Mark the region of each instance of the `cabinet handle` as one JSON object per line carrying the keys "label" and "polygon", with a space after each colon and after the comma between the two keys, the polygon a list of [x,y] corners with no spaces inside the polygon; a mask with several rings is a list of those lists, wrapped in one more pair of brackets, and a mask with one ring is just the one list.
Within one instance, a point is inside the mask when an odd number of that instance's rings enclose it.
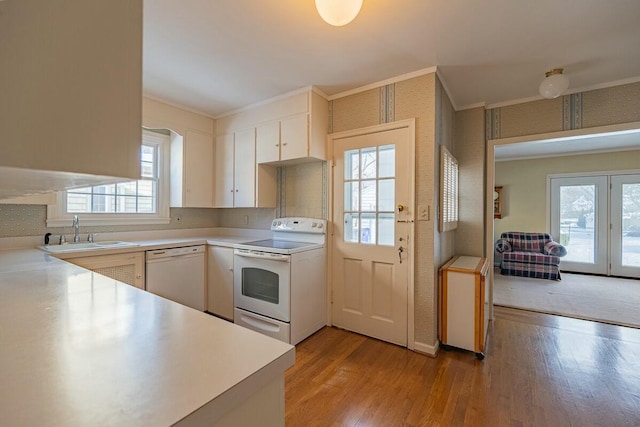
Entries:
{"label": "cabinet handle", "polygon": [[275,147],[279,147],[280,144],[275,144]]}
{"label": "cabinet handle", "polygon": [[289,143],[284,142],[286,143],[281,144],[284,146],[285,146]]}
{"label": "cabinet handle", "polygon": [[233,193],[234,191],[235,190],[231,189],[230,192]]}
{"label": "cabinet handle", "polygon": [[238,189],[236,189],[235,191],[237,194],[238,190]]}

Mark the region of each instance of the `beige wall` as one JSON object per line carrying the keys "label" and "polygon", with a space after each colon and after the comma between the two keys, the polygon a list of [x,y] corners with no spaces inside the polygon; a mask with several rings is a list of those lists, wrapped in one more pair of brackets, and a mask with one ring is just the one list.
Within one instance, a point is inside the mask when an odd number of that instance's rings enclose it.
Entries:
{"label": "beige wall", "polygon": [[455,149],[454,154],[459,163],[459,217],[458,228],[456,232],[456,254],[475,256],[484,256],[484,223],[485,209],[484,198],[485,186],[484,182],[485,172],[485,128],[484,107],[457,112],[455,119]]}
{"label": "beige wall", "polygon": [[494,220],[494,241],[502,232],[511,231],[549,232],[547,225],[547,175],[554,174],[588,172],[603,172],[625,170],[640,169],[640,150],[610,153],[596,154],[497,162],[495,167],[496,185],[503,186],[502,194],[503,200],[503,218]]}
{"label": "beige wall", "polygon": [[[416,178],[416,204],[429,204],[433,213],[436,202],[435,166],[436,162],[436,95],[437,79],[435,74],[429,74],[331,101],[330,109],[330,127],[333,133],[357,129],[388,122],[415,118],[416,128],[416,149],[415,156]],[[437,339],[436,266],[434,262],[435,255],[436,229],[434,218],[429,221],[416,221],[415,258],[415,317],[415,341],[430,346],[434,345]],[[440,134],[443,141],[447,139],[453,125],[447,124]],[[446,112],[451,117],[452,111]]]}
{"label": "beige wall", "polygon": [[491,109],[487,111],[487,139],[495,139],[531,135],[543,133],[640,121],[640,83],[633,83],[614,87],[567,95],[551,100],[542,100]]}

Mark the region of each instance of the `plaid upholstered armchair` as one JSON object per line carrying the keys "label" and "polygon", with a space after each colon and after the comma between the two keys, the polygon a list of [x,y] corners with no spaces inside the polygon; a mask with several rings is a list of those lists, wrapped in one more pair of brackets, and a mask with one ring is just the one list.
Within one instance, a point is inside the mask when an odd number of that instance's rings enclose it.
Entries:
{"label": "plaid upholstered armchair", "polygon": [[502,260],[500,266],[502,275],[508,275],[555,280],[561,280],[559,268],[560,258],[566,255],[566,248],[559,243],[555,242],[549,234],[543,233],[509,232],[501,233],[501,237],[496,243],[495,247],[497,252],[502,254]]}

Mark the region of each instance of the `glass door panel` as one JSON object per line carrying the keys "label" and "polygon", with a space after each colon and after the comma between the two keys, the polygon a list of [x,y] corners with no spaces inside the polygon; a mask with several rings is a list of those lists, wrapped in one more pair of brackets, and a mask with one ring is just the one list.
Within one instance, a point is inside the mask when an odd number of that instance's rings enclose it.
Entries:
{"label": "glass door panel", "polygon": [[606,274],[608,269],[607,260],[608,223],[607,200],[607,176],[592,176],[591,177],[551,178],[551,230],[553,238],[565,246],[567,250],[567,255],[561,259],[561,269],[567,271],[600,274]]}
{"label": "glass door panel", "polygon": [[344,242],[357,243],[370,245],[393,246],[395,239],[395,193],[396,179],[395,156],[396,149],[395,144],[391,144],[344,151],[344,178],[343,182],[344,190]]}
{"label": "glass door panel", "polygon": [[611,177],[611,274],[617,276],[640,277],[640,175],[617,175]]}

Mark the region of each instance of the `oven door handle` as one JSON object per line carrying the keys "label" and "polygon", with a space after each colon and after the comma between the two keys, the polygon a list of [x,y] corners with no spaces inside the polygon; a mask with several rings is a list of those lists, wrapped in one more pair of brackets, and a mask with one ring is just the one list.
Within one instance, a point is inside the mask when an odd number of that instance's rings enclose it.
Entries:
{"label": "oven door handle", "polygon": [[290,255],[276,254],[264,255],[256,253],[236,251],[233,253],[237,256],[248,258],[252,258],[270,261],[290,262]]}

